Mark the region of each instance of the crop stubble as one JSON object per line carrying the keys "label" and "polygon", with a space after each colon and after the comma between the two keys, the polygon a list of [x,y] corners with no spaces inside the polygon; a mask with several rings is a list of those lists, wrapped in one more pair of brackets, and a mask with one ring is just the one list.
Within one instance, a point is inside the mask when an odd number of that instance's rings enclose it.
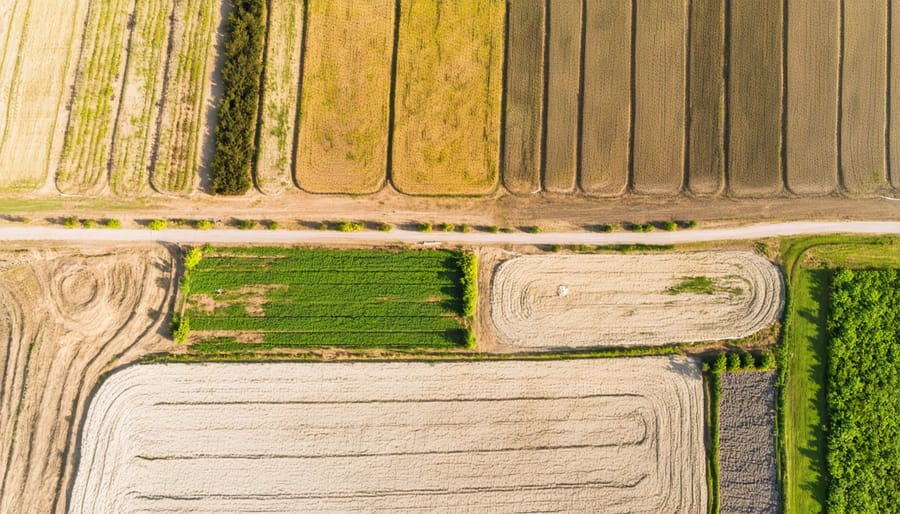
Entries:
{"label": "crop stubble", "polygon": [[546,3],[532,0],[511,0],[508,6],[508,24],[505,86],[506,90],[506,107],[504,133],[504,158],[503,183],[509,191],[519,194],[535,193],[541,189],[541,160],[543,117],[544,67],[544,48],[546,25]]}
{"label": "crop stubble", "polygon": [[846,0],[843,4],[844,44],[841,109],[841,169],[844,188],[851,193],[871,193],[884,184],[886,177],[886,150],[885,146],[887,69],[886,54],[887,7],[885,2],[874,2],[867,0]]}
{"label": "crop stubble", "polygon": [[631,51],[624,51],[631,46],[632,9],[630,1],[613,1],[587,2],[584,15],[585,33],[581,150],[580,188],[587,193],[614,197],[624,192],[628,184],[628,175],[631,115]]}
{"label": "crop stubble", "polygon": [[543,182],[544,189],[550,192],[563,193],[572,192],[576,185],[577,168],[579,100],[580,94],[582,11],[582,0],[555,0],[548,3],[548,71],[546,97],[546,125]]}
{"label": "crop stubble", "polygon": [[395,116],[393,131],[391,181],[399,191],[410,194],[433,195],[470,195],[487,194],[494,190],[499,180],[499,137],[502,90],[505,2],[498,0],[460,0],[452,2],[434,2],[430,0],[401,0],[396,70]]}
{"label": "crop stubble", "polygon": [[[888,43],[890,47],[891,62],[889,63],[890,93],[896,96],[900,91],[900,0],[891,0],[890,9],[891,39]],[[900,190],[900,101],[889,99],[890,110],[889,115],[890,132],[889,149],[891,156],[890,165],[891,163],[890,175],[891,183],[894,188]]]}
{"label": "crop stubble", "polygon": [[301,118],[297,157],[297,180],[303,189],[318,193],[374,193],[382,187],[386,179],[387,151],[395,4],[393,0],[350,2],[331,0],[311,0],[308,5],[307,36],[301,97]]}
{"label": "crop stubble", "polygon": [[[776,321],[783,305],[783,283],[777,268],[765,259],[749,252],[697,252],[693,253],[626,255],[619,254],[526,256],[517,257],[503,263],[497,268],[491,286],[491,319],[501,344],[525,348],[657,345],[671,343],[738,338],[749,335]],[[672,294],[671,290],[687,277],[708,277],[714,285],[710,294],[690,293]]]}
{"label": "crop stubble", "polygon": [[637,4],[635,11],[635,87],[633,188],[636,193],[672,195],[681,191],[684,173],[686,68],[687,24],[687,2],[683,0],[653,0]]}
{"label": "crop stubble", "polygon": [[729,140],[728,145],[728,171],[730,192],[735,195],[758,196],[779,194],[782,189],[781,151],[782,139],[782,81],[783,21],[782,0],[731,1],[730,30],[730,65],[728,119]]}
{"label": "crop stubble", "polygon": [[298,511],[459,510],[513,512],[522,508],[593,513],[600,504],[606,512],[702,512],[706,510],[702,379],[697,361],[681,357],[538,362],[412,363],[216,364],[134,366],[110,377],[94,398],[88,416],[70,512],[149,510],[208,511],[237,510]]}
{"label": "crop stubble", "polygon": [[797,194],[826,194],[834,191],[838,183],[837,130],[839,65],[840,59],[840,4],[836,2],[823,2],[815,0],[792,0],[787,3],[788,15],[787,64],[789,72],[787,76],[787,137],[786,176],[788,189]]}
{"label": "crop stubble", "polygon": [[689,94],[690,109],[687,182],[690,192],[696,195],[713,195],[721,192],[725,183],[724,128],[725,121],[724,76],[723,72],[725,49],[725,0],[709,0],[693,3],[691,8]]}

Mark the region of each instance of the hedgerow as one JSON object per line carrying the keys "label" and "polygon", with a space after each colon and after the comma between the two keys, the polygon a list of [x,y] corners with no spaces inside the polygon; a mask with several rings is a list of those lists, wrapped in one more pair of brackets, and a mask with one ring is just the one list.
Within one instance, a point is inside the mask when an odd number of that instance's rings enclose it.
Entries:
{"label": "hedgerow", "polygon": [[252,160],[256,154],[254,146],[263,57],[264,40],[266,29],[265,0],[234,0],[232,10],[229,15],[222,73],[223,94],[218,113],[218,120],[215,132],[216,138],[216,151],[211,167],[211,187],[215,194],[235,195],[245,193],[251,186],[250,171]]}
{"label": "hedgerow", "polygon": [[460,281],[462,288],[462,316],[469,318],[474,316],[477,304],[478,272],[477,256],[473,253],[465,252],[459,255],[459,267],[462,274]]}

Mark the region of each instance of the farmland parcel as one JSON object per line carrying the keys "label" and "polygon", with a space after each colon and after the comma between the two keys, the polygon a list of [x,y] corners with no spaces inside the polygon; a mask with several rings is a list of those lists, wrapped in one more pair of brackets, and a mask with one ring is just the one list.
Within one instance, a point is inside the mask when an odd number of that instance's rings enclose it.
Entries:
{"label": "farmland parcel", "polygon": [[700,195],[720,194],[725,184],[724,127],[725,100],[724,96],[725,12],[726,0],[709,0],[692,4],[689,48],[690,54],[689,90],[690,114],[689,130],[688,187],[692,193]]}
{"label": "farmland parcel", "polygon": [[98,391],[88,416],[70,512],[154,510],[249,511],[463,510],[513,512],[526,505],[535,510],[563,509],[574,512],[595,512],[598,504],[608,512],[706,512],[702,378],[696,361],[676,357],[542,362],[153,365],[133,367],[113,375]]}

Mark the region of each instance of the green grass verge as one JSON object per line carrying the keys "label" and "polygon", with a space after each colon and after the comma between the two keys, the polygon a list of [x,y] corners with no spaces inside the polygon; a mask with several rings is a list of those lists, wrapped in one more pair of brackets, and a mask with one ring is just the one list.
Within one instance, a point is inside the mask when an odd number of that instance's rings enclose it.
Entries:
{"label": "green grass verge", "polygon": [[720,499],[719,476],[720,469],[719,462],[719,436],[718,423],[721,394],[721,371],[710,370],[705,373],[707,397],[707,431],[709,435],[709,445],[707,449],[707,474],[708,496],[708,513],[713,514],[718,514]]}

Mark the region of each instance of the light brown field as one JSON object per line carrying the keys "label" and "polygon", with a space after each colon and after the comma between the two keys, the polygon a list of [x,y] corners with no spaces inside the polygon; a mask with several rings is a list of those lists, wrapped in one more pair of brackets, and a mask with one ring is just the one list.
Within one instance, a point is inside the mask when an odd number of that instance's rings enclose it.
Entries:
{"label": "light brown field", "polygon": [[634,153],[632,185],[635,192],[644,194],[673,195],[681,191],[684,177],[686,70],[687,2],[680,0],[656,0],[638,4],[635,13],[635,72]]}
{"label": "light brown field", "polygon": [[70,513],[109,511],[267,511],[271,512],[444,511],[503,512],[542,511],[595,512],[600,504],[605,512],[705,512],[707,498],[703,434],[703,384],[698,362],[683,356],[541,362],[233,364],[135,366],[114,374],[101,387],[89,408]]}
{"label": "light brown field", "polygon": [[787,65],[789,72],[787,78],[787,136],[786,177],[788,190],[798,194],[826,194],[835,190],[838,184],[837,129],[839,67],[840,54],[840,4],[836,2],[824,2],[813,0],[792,0],[787,3],[788,21]]}
{"label": "light brown field", "polygon": [[841,169],[843,186],[850,193],[872,193],[886,182],[886,150],[885,146],[887,66],[886,58],[887,44],[886,36],[887,24],[886,2],[872,2],[868,0],[845,0],[843,9],[844,15],[844,35],[841,110]]}
{"label": "light brown field", "polygon": [[582,15],[582,2],[578,0],[555,0],[548,3],[548,72],[546,98],[546,125],[543,182],[544,189],[550,192],[562,193],[575,191],[577,171],[578,132]]}
{"label": "light brown field", "polygon": [[541,189],[541,180],[544,73],[544,47],[546,28],[546,4],[531,0],[513,0],[508,3],[506,70],[505,84],[506,92],[506,107],[504,131],[504,153],[503,184],[511,192],[519,194],[535,193]]}
{"label": "light brown field", "polygon": [[687,177],[688,188],[692,194],[705,196],[722,193],[725,182],[724,129],[725,121],[724,77],[723,72],[725,49],[725,0],[708,0],[693,3],[691,10],[691,24],[689,48],[690,54],[690,94],[689,149]]}
{"label": "light brown field", "polygon": [[0,252],[0,335],[5,344],[0,347],[0,359],[4,362],[0,400],[0,461],[2,465],[0,512],[65,512],[66,490],[72,479],[72,465],[88,397],[102,373],[150,352],[168,348],[168,343],[158,334],[172,290],[173,258],[162,246],[132,247],[126,248],[59,249],[54,247],[9,249]]}
{"label": "light brown field", "polygon": [[436,3],[431,0],[401,0],[396,70],[395,117],[393,131],[391,181],[399,191],[410,194],[431,195],[478,195],[493,192],[499,181],[499,136],[502,90],[505,2],[498,0],[462,0]]}
{"label": "light brown field", "polygon": [[[756,332],[776,321],[784,302],[783,282],[776,266],[751,252],[706,252],[630,255],[614,254],[586,255],[538,255],[517,257],[503,263],[497,268],[491,286],[490,317],[500,343],[525,349],[647,345],[740,338]],[[671,290],[690,277],[706,277],[712,281],[712,290],[706,293],[688,292],[675,293]]]}
{"label": "light brown field", "polygon": [[631,120],[631,58],[629,50],[631,43],[632,10],[631,2],[617,1],[588,2],[584,13],[585,33],[582,121],[580,188],[587,193],[606,196],[616,196],[624,192],[628,184],[630,132]]}
{"label": "light brown field", "polygon": [[[890,47],[891,62],[889,63],[890,91],[893,95],[900,92],[900,0],[891,0],[890,7],[891,39],[888,43]],[[896,151],[900,151],[900,102],[888,99],[890,107],[889,117],[890,127],[889,152],[893,151],[891,160],[891,168],[889,172],[891,183],[895,189],[900,190],[900,158],[893,156],[897,155]]]}
{"label": "light brown field", "polygon": [[9,22],[0,28],[0,41],[5,45],[0,63],[0,190],[34,190],[46,185],[50,169],[56,169],[66,123],[67,109],[66,104],[69,100],[88,4],[87,0],[74,0],[63,2],[56,0],[18,0],[4,3],[0,8]]}
{"label": "light brown field", "polygon": [[383,186],[386,179],[387,153],[395,4],[393,0],[350,2],[335,0],[311,0],[308,5],[307,31],[301,96],[300,121],[296,176],[300,187],[310,192],[323,193],[373,193]]}
{"label": "light brown field", "polygon": [[782,31],[783,25],[782,0],[755,0],[749,2],[739,1],[731,3],[730,60],[728,128],[729,132],[728,169],[730,193],[740,196],[758,196],[779,194],[782,190],[781,144],[782,122]]}
{"label": "light brown field", "polygon": [[259,133],[258,161],[255,170],[255,182],[258,189],[265,194],[278,194],[293,185],[293,174],[292,165],[298,103],[298,89],[300,78],[301,55],[304,30],[304,3],[292,0],[271,0],[268,5],[268,31],[263,75],[262,112]]}

